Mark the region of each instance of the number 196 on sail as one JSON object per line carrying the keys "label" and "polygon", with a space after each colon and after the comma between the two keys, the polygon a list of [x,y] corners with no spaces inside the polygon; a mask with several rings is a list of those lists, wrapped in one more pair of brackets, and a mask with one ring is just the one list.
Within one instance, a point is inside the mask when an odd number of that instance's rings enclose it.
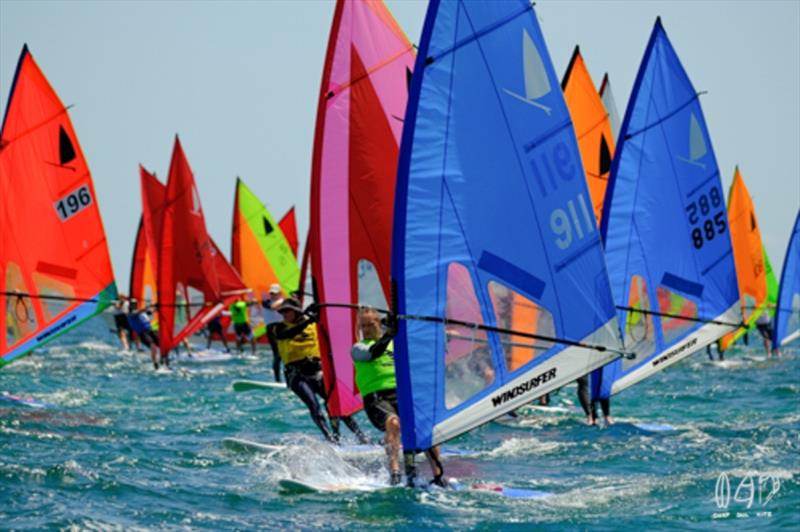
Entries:
{"label": "number 196 on sail", "polygon": [[89,191],[88,185],[85,185],[70,193],[57,201],[54,205],[56,211],[61,221],[65,221],[87,207],[92,204],[92,197]]}

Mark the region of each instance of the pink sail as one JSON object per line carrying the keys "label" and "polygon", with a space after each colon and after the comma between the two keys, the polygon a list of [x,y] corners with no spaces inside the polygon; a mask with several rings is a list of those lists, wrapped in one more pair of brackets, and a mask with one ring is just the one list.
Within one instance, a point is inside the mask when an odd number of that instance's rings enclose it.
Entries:
{"label": "pink sail", "polygon": [[[339,0],[336,6],[320,90],[312,168],[310,254],[317,301],[331,303],[368,303],[385,307],[389,297],[390,253],[396,167],[407,98],[407,88],[415,59],[413,47],[382,1]],[[362,408],[361,399],[355,385],[350,350],[356,338],[356,311],[346,308],[323,307],[320,323],[320,338],[329,410],[332,416],[348,415]],[[372,294],[364,301],[364,291]]]}

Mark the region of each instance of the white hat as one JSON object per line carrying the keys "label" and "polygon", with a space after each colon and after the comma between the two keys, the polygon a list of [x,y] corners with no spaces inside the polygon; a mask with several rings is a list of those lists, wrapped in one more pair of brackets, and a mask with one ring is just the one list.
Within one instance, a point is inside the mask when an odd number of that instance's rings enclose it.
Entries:
{"label": "white hat", "polygon": [[281,287],[279,284],[275,283],[270,286],[269,293],[272,294],[277,294],[281,292]]}

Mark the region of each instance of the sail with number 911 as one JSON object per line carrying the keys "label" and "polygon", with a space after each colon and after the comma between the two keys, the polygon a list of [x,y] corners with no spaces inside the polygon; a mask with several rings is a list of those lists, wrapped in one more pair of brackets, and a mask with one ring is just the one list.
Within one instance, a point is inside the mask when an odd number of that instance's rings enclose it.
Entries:
{"label": "sail with number 911", "polygon": [[[398,173],[392,259],[396,311],[400,316],[395,352],[403,446],[406,451],[422,451],[476,427],[572,381],[620,356],[619,331],[598,231],[569,114],[531,4],[520,2],[430,2],[409,97]],[[575,343],[593,344],[601,349],[578,347]]]}

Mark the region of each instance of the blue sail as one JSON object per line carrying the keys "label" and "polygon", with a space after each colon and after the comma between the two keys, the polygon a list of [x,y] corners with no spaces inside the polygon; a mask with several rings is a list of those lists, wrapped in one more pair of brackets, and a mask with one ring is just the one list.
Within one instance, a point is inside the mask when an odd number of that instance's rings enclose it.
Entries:
{"label": "blue sail", "polygon": [[773,346],[778,346],[787,344],[800,337],[800,210],[798,212],[788,246],[781,276],[773,336]]}
{"label": "blue sail", "polygon": [[595,399],[606,398],[674,363],[721,337],[741,322],[735,268],[719,171],[697,94],[658,19],[651,35],[632,93],[622,127],[605,200],[602,227],[608,267],[626,348],[637,353],[634,359],[618,360],[593,375],[593,395]]}
{"label": "blue sail", "polygon": [[[554,337],[620,348],[619,331],[602,251],[571,120],[532,7],[526,2],[433,2],[429,6],[409,95],[398,171],[392,258],[395,310],[402,316],[394,346],[404,450],[422,450],[458,435],[569,382],[614,359],[618,354],[549,341]],[[537,334],[538,338],[490,330],[486,327]]]}

